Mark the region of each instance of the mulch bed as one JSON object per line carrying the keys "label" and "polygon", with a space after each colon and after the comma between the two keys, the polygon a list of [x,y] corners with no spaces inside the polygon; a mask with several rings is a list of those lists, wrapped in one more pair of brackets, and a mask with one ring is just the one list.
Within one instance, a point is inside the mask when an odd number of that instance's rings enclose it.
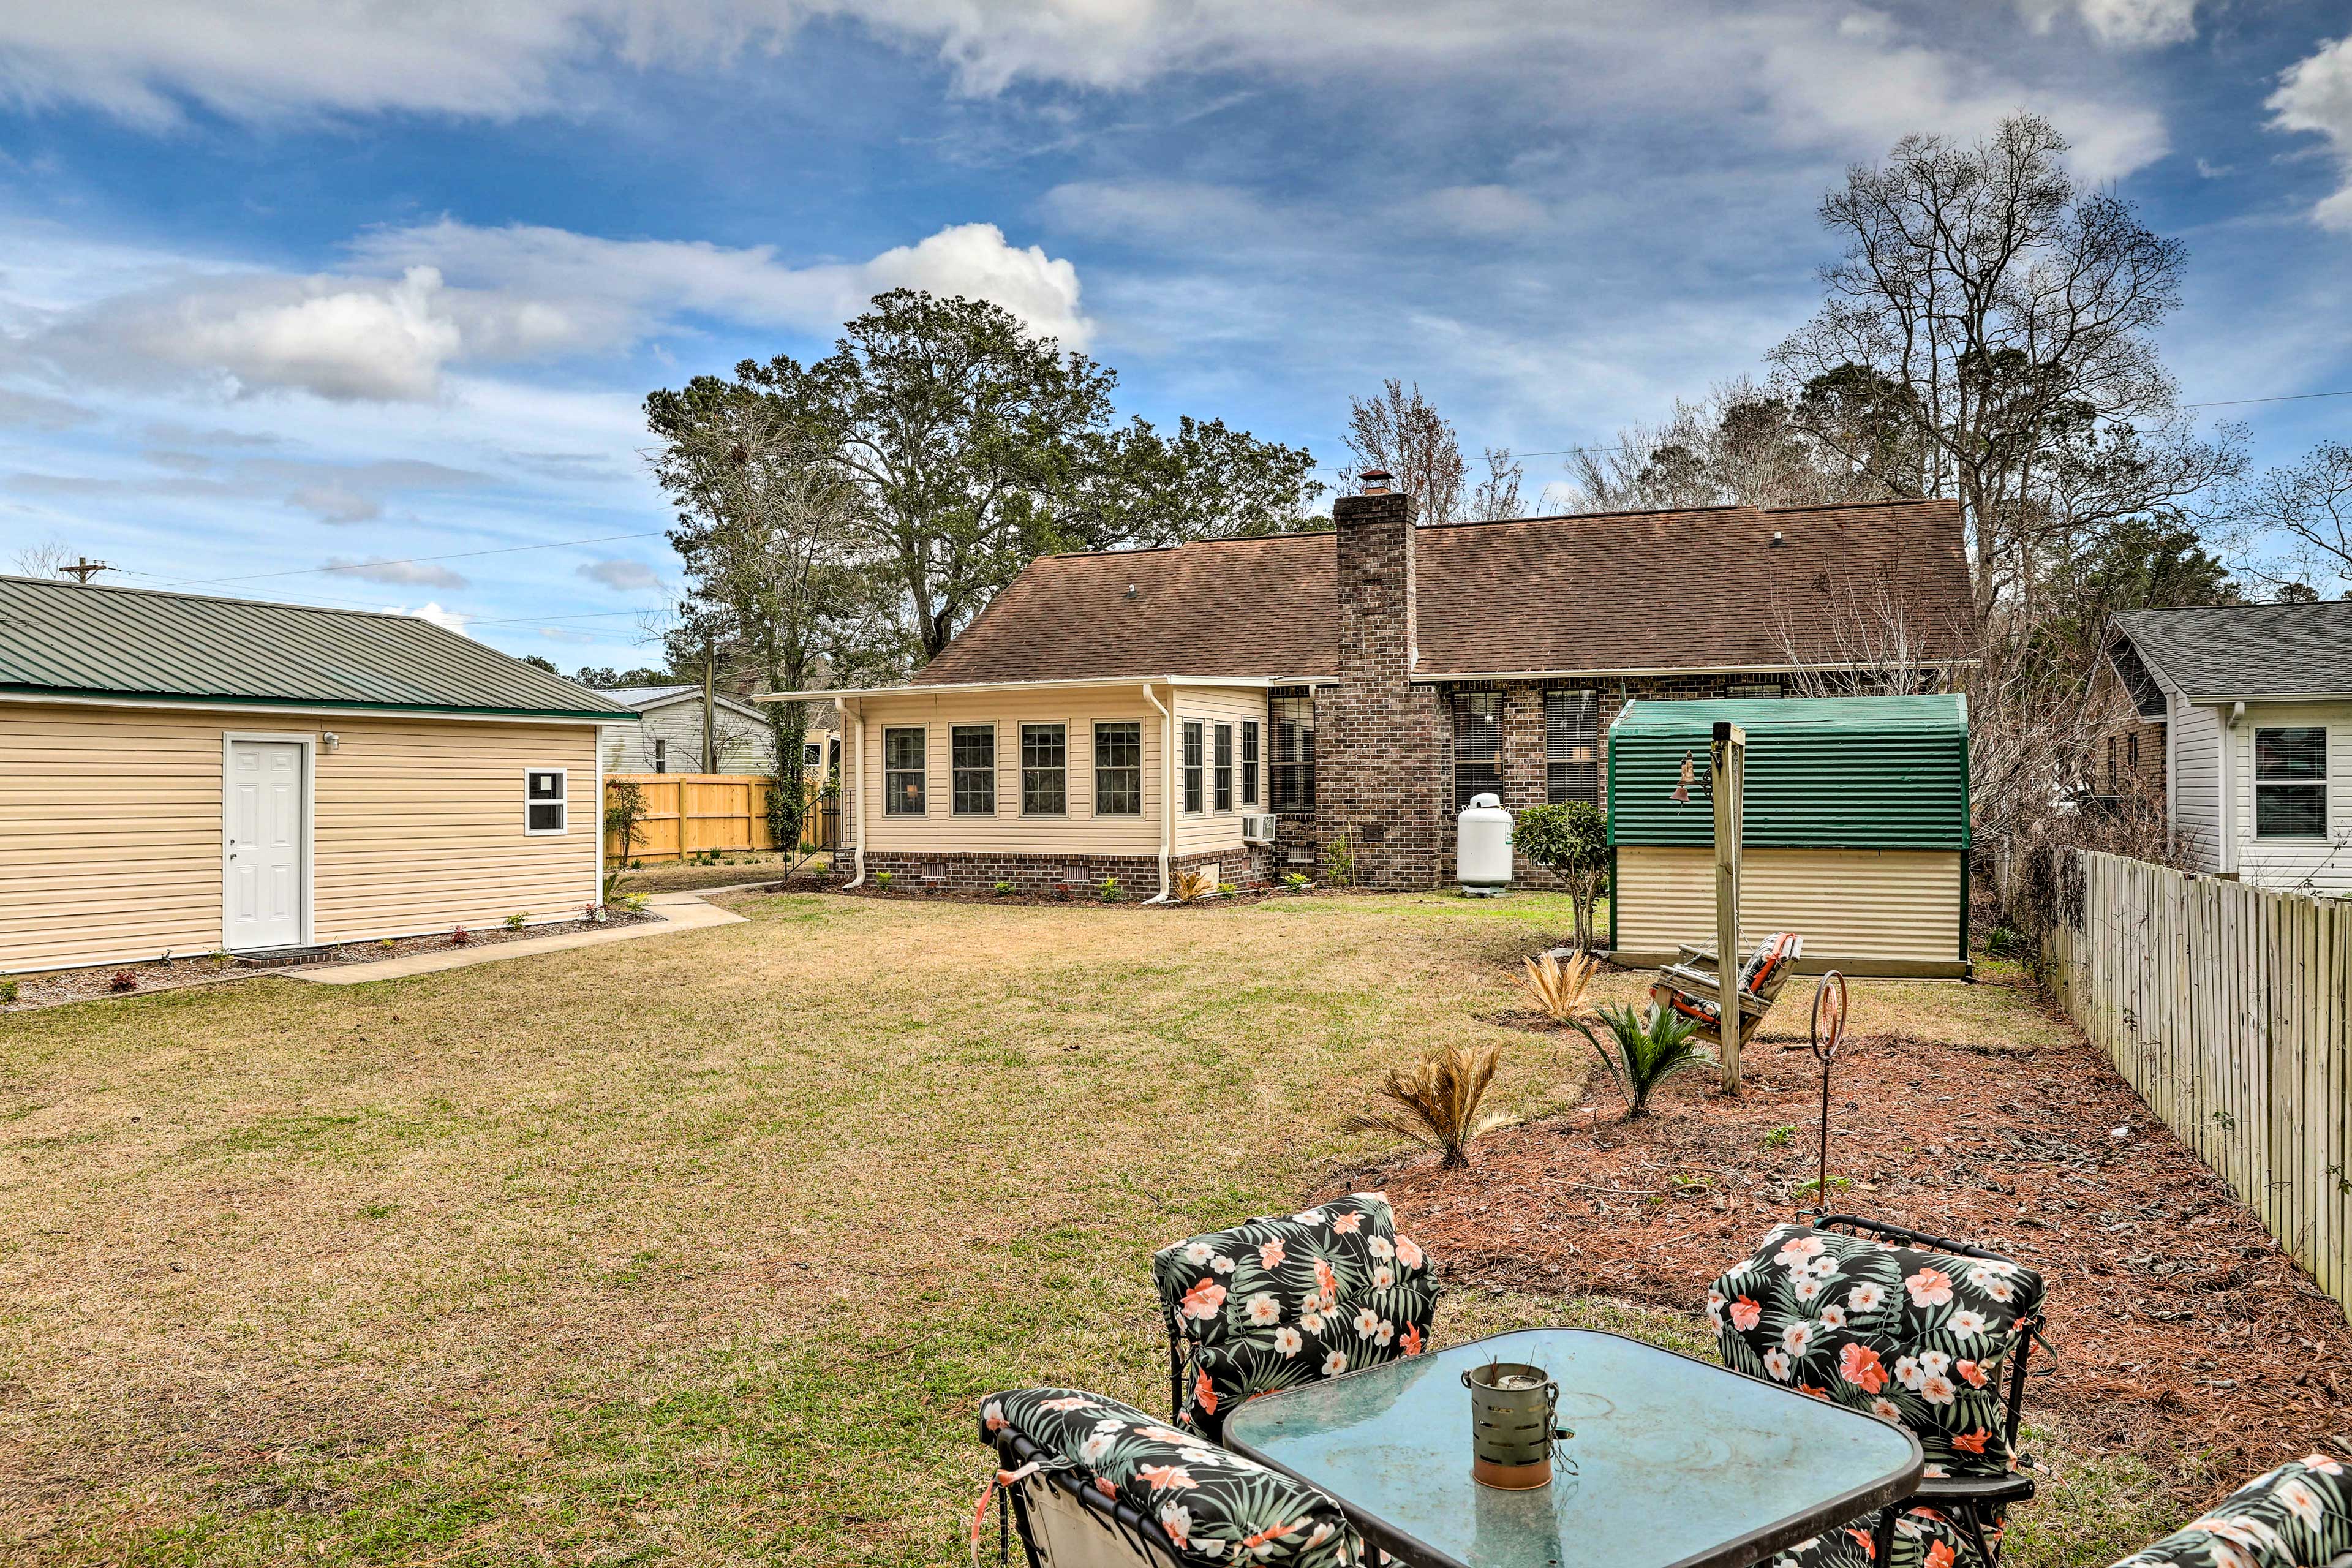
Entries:
{"label": "mulch bed", "polygon": [[[0,1005],[0,1013],[24,1011],[119,995],[139,994],[275,973],[274,968],[246,965],[232,958],[205,954],[131,963],[105,965],[18,976],[17,1000]],[[581,919],[531,925],[513,931],[501,925],[468,929],[466,942],[457,944],[446,931],[392,940],[341,944],[305,960],[302,967],[338,966],[370,963],[419,952],[480,947],[607,926],[634,924],[662,918],[648,911],[631,912],[615,906],[602,923]],[[117,976],[130,976],[129,987],[118,987]]]}
{"label": "mulch bed", "polygon": [[[2319,1446],[2352,1454],[2352,1339],[2344,1316],[2097,1053],[2083,1042],[2013,1053],[1883,1035],[1850,1039],[1833,1071],[1831,1123],[1831,1208],[1976,1242],[2039,1268],[2048,1282],[2055,1373],[2031,1384],[2026,1414],[2080,1446],[2141,1454],[2193,1506],[2221,1476],[2231,1485]],[[1591,1293],[1692,1311],[1717,1274],[1749,1252],[1770,1226],[1811,1205],[1819,1121],[1819,1072],[1805,1044],[1768,1039],[1747,1047],[1745,1092],[1725,1098],[1702,1068],[1657,1090],[1647,1120],[1632,1123],[1604,1075],[1574,1114],[1492,1134],[1475,1145],[1472,1170],[1446,1171],[1422,1156],[1380,1174],[1413,1233],[1455,1281],[1567,1295]]]}

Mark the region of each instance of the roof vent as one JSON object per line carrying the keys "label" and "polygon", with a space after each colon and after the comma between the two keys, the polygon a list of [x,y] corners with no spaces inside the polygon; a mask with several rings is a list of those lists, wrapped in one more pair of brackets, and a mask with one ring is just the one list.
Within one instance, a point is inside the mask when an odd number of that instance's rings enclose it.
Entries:
{"label": "roof vent", "polygon": [[1780,531],[1775,530],[1770,540],[1770,548],[1786,548],[1786,542]]}
{"label": "roof vent", "polygon": [[1391,491],[1392,475],[1384,470],[1375,468],[1362,471],[1359,476],[1361,486],[1361,493],[1368,496],[1388,494]]}
{"label": "roof vent", "polygon": [[1124,596],[1131,601],[1138,597],[1138,587],[1135,584],[1130,583]]}

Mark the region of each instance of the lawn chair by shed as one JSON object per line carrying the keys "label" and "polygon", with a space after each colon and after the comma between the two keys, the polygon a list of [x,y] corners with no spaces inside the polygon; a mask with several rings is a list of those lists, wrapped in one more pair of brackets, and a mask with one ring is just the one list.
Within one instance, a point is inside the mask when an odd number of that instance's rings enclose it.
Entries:
{"label": "lawn chair by shed", "polygon": [[[1927,1469],[1917,1493],[1885,1509],[1863,1539],[1876,1544],[1870,1560],[1885,1568],[1937,1562],[1960,1568],[1997,1568],[2007,1509],[2034,1495],[2029,1461],[2016,1450],[2030,1352],[2042,1323],[2043,1284],[2037,1271],[1979,1247],[1877,1222],[1834,1215],[1810,1226],[1778,1226],[1751,1258],[1717,1280],[1706,1307],[1726,1366],[1899,1423],[1914,1434],[1926,1454]],[[1774,1561],[1801,1568],[1836,1568],[1854,1542],[1836,1531]]]}
{"label": "lawn chair by shed", "polygon": [[[1654,1005],[1696,1022],[1696,1037],[1721,1046],[1716,956],[1713,949],[1679,943],[1683,962],[1661,968],[1650,990]],[[1740,1023],[1738,1043],[1742,1045],[1752,1038],[1801,956],[1804,940],[1792,932],[1776,932],[1763,941],[1743,964],[1738,975]]]}
{"label": "lawn chair by shed", "polygon": [[1276,1568],[1350,1568],[1366,1561],[1364,1547],[1336,1502],[1320,1491],[1104,1395],[1059,1387],[1035,1387],[993,1394],[981,1407],[980,1436],[995,1448],[1002,1467],[985,1490],[971,1521],[974,1556],[991,1500],[1003,1492],[999,1560],[1010,1560],[1010,1539],[1017,1534],[1027,1568],[1211,1568],[1240,1562]]}
{"label": "lawn chair by shed", "polygon": [[1266,1216],[1173,1244],[1154,1255],[1153,1273],[1169,1333],[1171,1417],[1211,1439],[1220,1439],[1229,1411],[1251,1396],[1422,1352],[1433,1324],[1437,1289],[1429,1262],[1416,1243],[1396,1233],[1391,1204],[1379,1193],[1358,1193],[1286,1216]]}
{"label": "lawn chair by shed", "polygon": [[2245,1485],[2175,1533],[2121,1561],[2115,1568],[2336,1568],[2352,1562],[2352,1484],[2342,1463],[2329,1456],[2316,1453],[2284,1465]]}

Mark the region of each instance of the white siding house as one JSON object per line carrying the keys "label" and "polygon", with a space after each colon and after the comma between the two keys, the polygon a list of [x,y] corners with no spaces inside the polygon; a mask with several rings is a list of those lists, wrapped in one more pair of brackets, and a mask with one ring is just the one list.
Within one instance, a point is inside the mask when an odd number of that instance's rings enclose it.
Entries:
{"label": "white siding house", "polygon": [[[715,756],[704,759],[704,698],[699,686],[681,685],[609,689],[599,694],[642,714],[641,724],[607,732],[604,741],[605,770],[615,773],[698,773],[773,776],[777,772],[767,713],[758,705],[724,693],[715,697]],[[803,762],[805,772],[820,777],[839,761],[829,705],[812,704]]]}
{"label": "white siding house", "polygon": [[2127,613],[2117,616],[2110,658],[2143,717],[2167,726],[2167,807],[2200,869],[2268,888],[2352,899],[2352,601],[2306,605],[2244,605]]}

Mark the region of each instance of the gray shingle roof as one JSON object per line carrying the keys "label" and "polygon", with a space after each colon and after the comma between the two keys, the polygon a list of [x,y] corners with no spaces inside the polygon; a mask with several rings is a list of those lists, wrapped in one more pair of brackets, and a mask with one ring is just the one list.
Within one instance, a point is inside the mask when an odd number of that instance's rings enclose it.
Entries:
{"label": "gray shingle roof", "polygon": [[577,718],[635,723],[638,715],[589,690],[432,623],[407,616],[320,608],[22,577],[0,577],[0,692],[247,704]]}
{"label": "gray shingle roof", "polygon": [[2145,660],[2189,697],[2225,699],[2352,694],[2352,600],[2306,604],[2264,605],[2124,612],[2115,616],[2115,624]]}

